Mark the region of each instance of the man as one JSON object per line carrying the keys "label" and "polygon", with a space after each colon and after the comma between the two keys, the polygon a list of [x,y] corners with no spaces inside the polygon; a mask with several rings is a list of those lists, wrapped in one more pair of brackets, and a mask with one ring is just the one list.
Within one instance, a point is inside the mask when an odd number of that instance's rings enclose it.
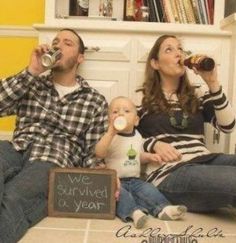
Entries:
{"label": "man", "polygon": [[84,61],[84,45],[79,35],[71,29],[63,29],[57,34],[52,43],[52,48],[58,48],[61,52],[61,57],[53,66],[50,73],[46,75],[40,75],[47,70],[42,64],[41,59],[42,55],[50,49],[48,45],[39,45],[32,53],[31,59],[28,67],[20,73],[0,82],[0,116],[16,114],[16,126],[12,142],[0,141],[0,243],[17,242],[23,235],[27,229],[42,219],[47,215],[47,198],[49,169],[56,167],[95,167],[101,162],[94,158],[94,146],[106,129],[107,119],[107,104],[104,97],[88,85],[82,77],[76,74],[78,65]]}

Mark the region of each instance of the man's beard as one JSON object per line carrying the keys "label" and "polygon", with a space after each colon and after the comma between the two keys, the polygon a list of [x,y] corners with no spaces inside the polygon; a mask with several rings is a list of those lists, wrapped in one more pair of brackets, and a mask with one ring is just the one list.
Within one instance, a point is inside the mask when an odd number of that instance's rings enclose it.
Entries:
{"label": "man's beard", "polygon": [[69,61],[68,59],[64,65],[59,65],[61,64],[55,65],[53,68],[52,66],[52,71],[56,72],[60,72],[69,71],[73,69],[74,67],[78,65],[77,61],[77,57],[72,57],[74,58],[70,58]]}

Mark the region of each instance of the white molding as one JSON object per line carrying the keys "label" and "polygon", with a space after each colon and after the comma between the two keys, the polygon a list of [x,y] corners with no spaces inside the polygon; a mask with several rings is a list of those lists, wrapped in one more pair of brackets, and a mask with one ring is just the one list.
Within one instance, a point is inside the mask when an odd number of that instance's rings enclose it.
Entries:
{"label": "white molding", "polygon": [[216,26],[212,25],[206,25],[186,24],[164,23],[143,22],[119,21],[100,20],[96,20],[75,18],[70,18],[66,19],[56,19],[52,20],[50,24],[34,24],[33,26],[36,30],[41,31],[56,31],[63,28],[70,28],[83,31],[94,32],[100,32],[107,33],[105,32],[118,33],[133,33],[156,34],[173,34],[182,35],[182,34],[206,36],[230,36],[231,32],[222,30]]}
{"label": "white molding", "polygon": [[232,14],[228,16],[224,19],[222,20],[220,24],[221,24],[221,28],[224,30],[228,30],[232,31],[233,27],[234,28],[236,21],[236,13],[235,13],[233,14]]}
{"label": "white molding", "polygon": [[0,140],[11,140],[13,135],[13,132],[0,131]]}
{"label": "white molding", "polygon": [[12,37],[10,36],[19,37],[38,37],[38,33],[33,27],[25,26],[20,26],[0,25],[0,37]]}

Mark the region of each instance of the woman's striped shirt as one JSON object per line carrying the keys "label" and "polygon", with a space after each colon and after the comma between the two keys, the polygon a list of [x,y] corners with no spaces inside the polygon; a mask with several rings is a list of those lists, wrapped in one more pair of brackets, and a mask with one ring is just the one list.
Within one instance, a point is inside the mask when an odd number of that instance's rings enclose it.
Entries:
{"label": "woman's striped shirt", "polygon": [[[152,164],[148,164],[146,172],[148,176],[148,180],[157,186],[170,172],[187,163],[207,161],[213,157],[217,156],[217,154],[212,154],[207,148],[205,144],[204,127],[205,122],[210,123],[217,129],[225,133],[230,133],[235,126],[235,115],[222,89],[215,93],[211,93],[203,89],[203,87],[198,87],[196,90],[196,96],[198,97],[200,105],[199,109],[197,113],[188,117],[188,126],[183,129],[176,128],[171,125],[170,118],[167,112],[148,114],[142,107],[139,111],[140,121],[138,129],[145,139],[144,146],[144,150],[150,152],[154,152],[153,148],[156,142],[159,141],[165,142],[176,148],[183,155],[180,161],[168,163],[162,166]],[[183,117],[183,113],[181,109],[176,95],[174,93],[168,101],[173,107],[174,116],[177,124],[181,124]]]}

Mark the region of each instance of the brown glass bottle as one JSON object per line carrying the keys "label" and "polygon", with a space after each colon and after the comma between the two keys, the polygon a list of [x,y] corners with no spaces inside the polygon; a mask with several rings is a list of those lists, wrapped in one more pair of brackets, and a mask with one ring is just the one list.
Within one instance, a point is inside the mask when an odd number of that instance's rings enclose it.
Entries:
{"label": "brown glass bottle", "polygon": [[124,3],[124,20],[127,21],[135,21],[135,1],[133,0],[125,0]]}
{"label": "brown glass bottle", "polygon": [[215,65],[215,63],[214,59],[211,58],[206,56],[200,55],[194,55],[185,59],[183,62],[184,65],[191,69],[194,67],[198,70],[206,71],[210,71],[214,69]]}

